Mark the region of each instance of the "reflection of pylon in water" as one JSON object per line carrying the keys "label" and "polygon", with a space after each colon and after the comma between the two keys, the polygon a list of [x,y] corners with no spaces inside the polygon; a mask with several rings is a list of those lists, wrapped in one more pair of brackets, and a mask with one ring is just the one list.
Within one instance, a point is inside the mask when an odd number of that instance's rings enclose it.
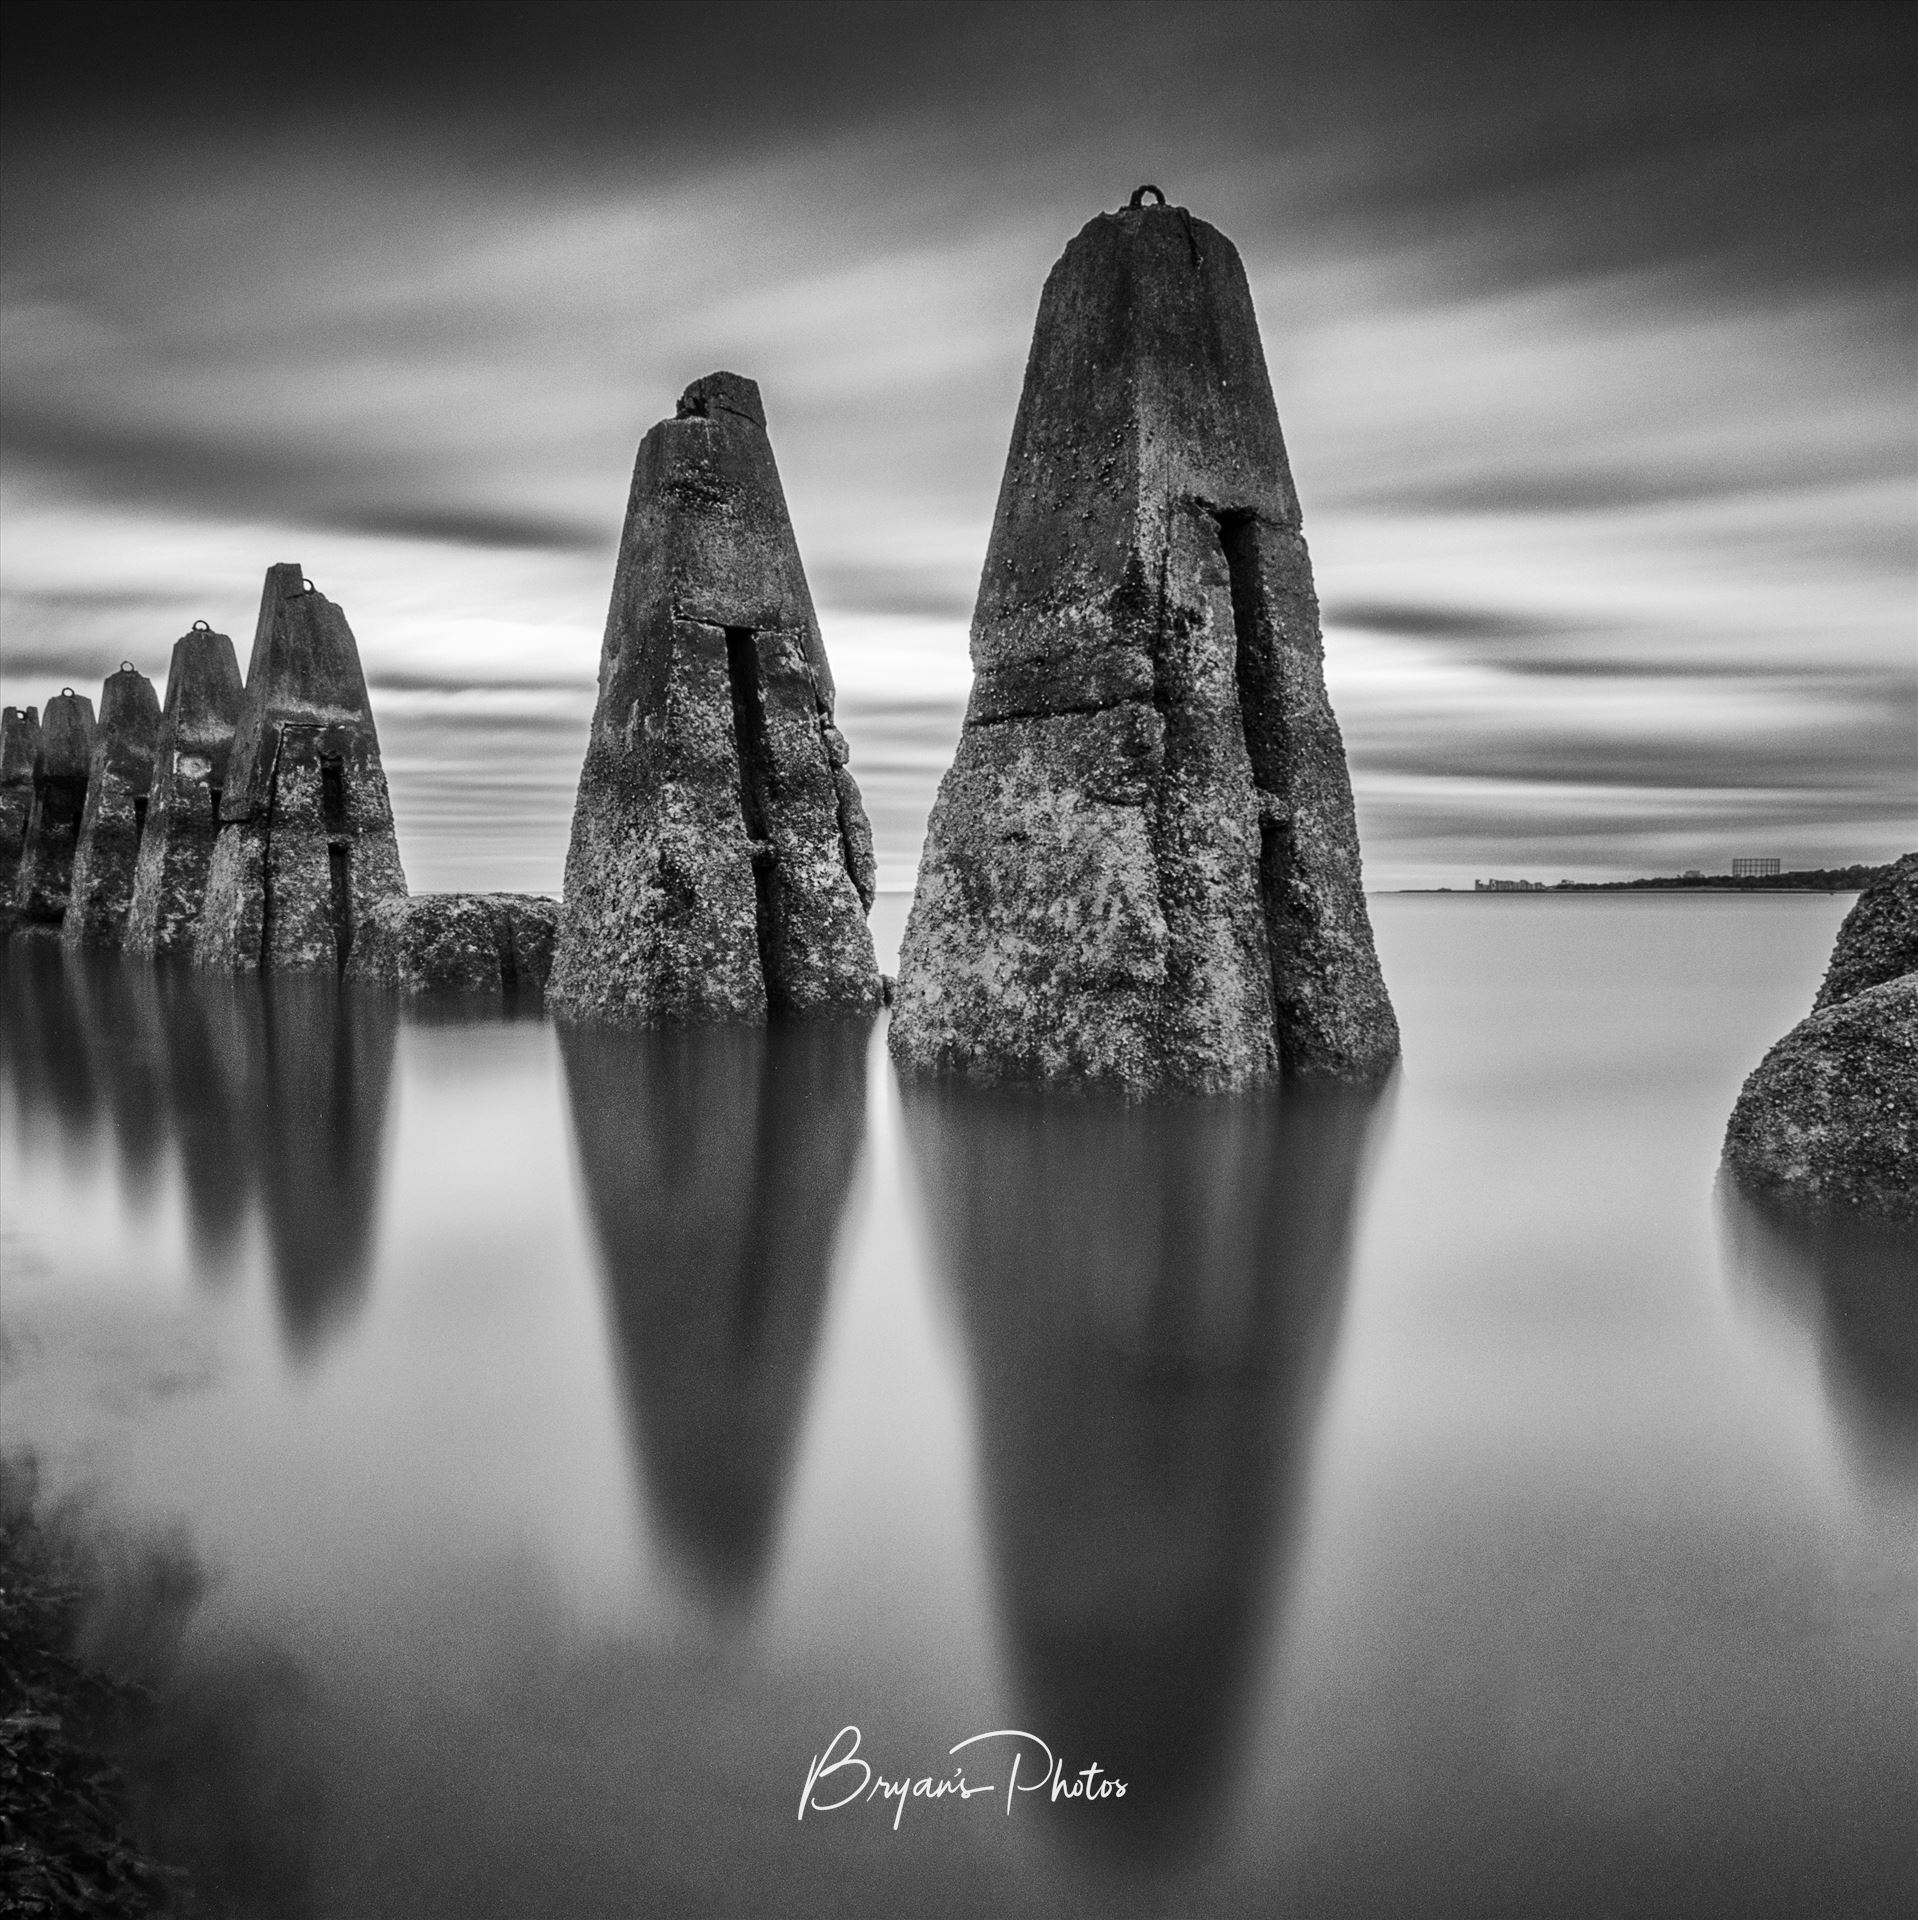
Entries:
{"label": "reflection of pylon in water", "polygon": [[70,947],[117,948],[122,943],[149,802],[150,783],[161,719],[160,704],[151,683],[129,663],[107,678],[91,755],[85,808],[75,852],[68,908],[62,923],[62,942]]}
{"label": "reflection of pylon in water", "polygon": [[636,1458],[654,1531],[715,1618],[738,1617],[749,1609],[769,1568],[824,1313],[835,1243],[863,1138],[869,1019],[664,1032],[559,1029],[577,1148],[598,1245]]}
{"label": "reflection of pylon in water", "polygon": [[[1367,1090],[1299,1090],[1285,1095],[1169,1103],[1037,1097],[941,1080],[907,1084],[906,1132],[971,1359],[984,1505],[1020,1719],[1062,1757],[1061,1829],[1121,1852],[1181,1856],[1227,1815],[1246,1707],[1283,1587],[1342,1304],[1358,1179],[1377,1097]],[[1091,1763],[1129,1784],[1124,1800],[1070,1793],[1071,1780]]]}

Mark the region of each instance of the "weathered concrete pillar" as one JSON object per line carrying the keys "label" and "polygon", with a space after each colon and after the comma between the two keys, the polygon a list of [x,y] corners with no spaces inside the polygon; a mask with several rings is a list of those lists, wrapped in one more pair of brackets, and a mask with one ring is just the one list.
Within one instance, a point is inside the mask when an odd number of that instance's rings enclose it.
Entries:
{"label": "weathered concrete pillar", "polygon": [[194,955],[198,963],[226,968],[340,970],[344,965],[357,923],[381,901],[407,894],[367,688],[356,643],[342,611],[304,579],[297,563],[285,563],[268,570],[221,806],[221,827],[210,865]]}
{"label": "weathered concrete pillar", "polygon": [[40,722],[36,707],[0,709],[0,912],[10,911],[13,887],[25,845],[32,810],[34,767],[40,739]]}
{"label": "weathered concrete pillar", "polygon": [[256,980],[177,967],[148,967],[164,1049],[186,1229],[196,1271],[214,1282],[237,1271],[245,1245],[245,1230],[256,1196],[258,1154],[264,1125],[259,1100],[251,1090],[259,1070],[254,1057],[265,1045],[249,1046],[263,1031],[263,996]]}
{"label": "weathered concrete pillar", "polygon": [[1374,1079],[1396,1059],[1399,1038],[1372,944],[1344,749],[1325,691],[1317,607],[1299,511],[1244,271],[1230,242],[1181,208],[1135,204],[1089,222],[1053,269],[1043,294],[973,624],[974,688],[960,745],[933,812],[905,940],[890,1044],[901,1067],[999,1079],[1206,1091],[1273,1077]]}
{"label": "weathered concrete pillar", "polygon": [[865,913],[874,889],[870,833],[834,722],[832,681],[753,381],[718,372],[688,387],[675,417],[652,428],[638,452],[601,658],[599,696],[576,804],[549,1003],[567,1015],[655,1026],[875,1010],[881,989]]}
{"label": "weathered concrete pillar", "polygon": [[84,811],[73,862],[69,903],[61,928],[62,943],[69,947],[116,948],[121,944],[148,810],[150,784],[161,719],[160,703],[152,683],[128,662],[106,680],[91,757]]}
{"label": "weathered concrete pillar", "polygon": [[75,851],[81,827],[95,730],[92,701],[67,687],[48,701],[35,753],[32,807],[14,886],[13,903],[17,919],[25,924],[58,925],[66,912]]}
{"label": "weathered concrete pillar", "polygon": [[231,745],[244,691],[232,639],[199,622],[173,646],[143,838],[123,943],[129,951],[146,954],[192,952],[217,834]]}

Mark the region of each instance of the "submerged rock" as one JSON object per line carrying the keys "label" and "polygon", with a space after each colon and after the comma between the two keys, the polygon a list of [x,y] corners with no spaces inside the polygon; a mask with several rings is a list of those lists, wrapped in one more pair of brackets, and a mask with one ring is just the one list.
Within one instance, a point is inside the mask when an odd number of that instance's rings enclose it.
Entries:
{"label": "submerged rock", "polygon": [[9,912],[13,887],[25,845],[32,810],[34,770],[40,734],[38,709],[7,707],[0,711],[0,913]]}
{"label": "submerged rock", "polygon": [[1896,860],[1861,892],[1842,925],[1814,1006],[1814,1011],[1836,1004],[1861,990],[1918,970],[1918,851]]}
{"label": "submerged rock", "polygon": [[378,742],[356,641],[341,609],[305,581],[297,563],[269,568],[244,691],[194,954],[198,963],[233,969],[339,970],[344,966],[357,928],[380,902],[407,893]]}
{"label": "submerged rock", "polygon": [[1343,744],[1324,689],[1318,612],[1298,508],[1243,267],[1226,238],[1179,207],[1137,205],[1090,221],[1054,268],[1043,295],[972,629],[974,686],[960,745],[933,812],[903,949],[890,1045],[901,1067],[1003,1079],[1203,1091],[1250,1085],[1274,1077],[1366,1081],[1389,1071],[1400,1043],[1369,929]]}
{"label": "submerged rock", "polygon": [[1724,1148],[1725,1167],[1749,1193],[1794,1212],[1873,1216],[1918,1226],[1918,919],[1918,853],[1903,857],[1861,894],[1841,928],[1813,1013],[1775,1045],[1744,1083],[1730,1118]]}
{"label": "submerged rock", "polygon": [[244,691],[232,639],[200,622],[173,646],[145,825],[123,943],[131,951],[146,954],[192,951],[215,845],[231,747]]}
{"label": "submerged rock", "polygon": [[33,801],[14,886],[13,903],[16,919],[26,925],[57,926],[66,912],[74,858],[83,816],[96,725],[91,701],[67,687],[49,701],[39,731],[33,770]]}
{"label": "submerged rock", "polygon": [[122,941],[148,809],[150,784],[161,719],[160,703],[151,682],[128,662],[105,681],[97,731],[94,739],[82,823],[75,849],[68,908],[60,929],[63,944],[70,947],[116,948]]}
{"label": "submerged rock", "polygon": [[602,651],[598,700],[576,805],[549,1001],[567,1015],[647,1025],[687,1025],[874,1010],[880,1003],[879,977],[865,914],[875,886],[870,832],[833,718],[834,688],[753,381],[718,372],[686,389],[675,418],[654,425],[639,447]]}
{"label": "submerged rock", "polygon": [[449,893],[418,895],[381,902],[360,925],[346,971],[348,982],[387,985],[412,993],[444,988],[502,992],[542,992],[550,969],[559,916],[558,902],[538,895]]}

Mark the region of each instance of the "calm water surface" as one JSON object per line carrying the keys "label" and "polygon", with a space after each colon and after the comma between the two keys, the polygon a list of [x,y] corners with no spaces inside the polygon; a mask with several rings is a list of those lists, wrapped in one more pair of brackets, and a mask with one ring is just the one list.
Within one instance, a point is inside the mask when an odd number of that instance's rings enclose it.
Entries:
{"label": "calm water surface", "polygon": [[[128,1533],[169,1532],[204,1576],[172,1604],[179,1639],[160,1726],[133,1760],[154,1823],[232,1910],[269,1915],[1831,1914],[1910,1911],[1918,1881],[1918,1289],[1894,1253],[1795,1245],[1714,1193],[1718,1142],[1741,1076],[1809,1003],[1846,897],[1375,901],[1407,1062],[1383,1100],[1209,1102],[1145,1110],[898,1088],[876,1028],[684,1037],[602,1036],[448,1006],[417,1012],[299,982],[224,984],[16,947],[5,961],[3,1434]],[[852,1726],[873,1777],[991,1784],[970,1798],[837,1800]],[[1123,1799],[1030,1794],[1043,1740],[1071,1778],[1127,1782]],[[875,925],[895,952],[905,901],[884,898]]]}

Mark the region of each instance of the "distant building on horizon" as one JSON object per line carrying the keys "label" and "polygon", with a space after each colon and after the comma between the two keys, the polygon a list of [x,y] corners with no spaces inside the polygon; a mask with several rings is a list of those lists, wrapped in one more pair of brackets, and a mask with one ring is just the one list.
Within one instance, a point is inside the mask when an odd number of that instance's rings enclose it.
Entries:
{"label": "distant building on horizon", "polygon": [[1745,878],[1777,876],[1781,870],[1780,858],[1765,856],[1761,857],[1735,857],[1731,864],[1732,877]]}
{"label": "distant building on horizon", "polygon": [[1494,878],[1482,880],[1474,879],[1474,891],[1510,892],[1519,891],[1541,891],[1550,890],[1547,883],[1519,879],[1515,880]]}

